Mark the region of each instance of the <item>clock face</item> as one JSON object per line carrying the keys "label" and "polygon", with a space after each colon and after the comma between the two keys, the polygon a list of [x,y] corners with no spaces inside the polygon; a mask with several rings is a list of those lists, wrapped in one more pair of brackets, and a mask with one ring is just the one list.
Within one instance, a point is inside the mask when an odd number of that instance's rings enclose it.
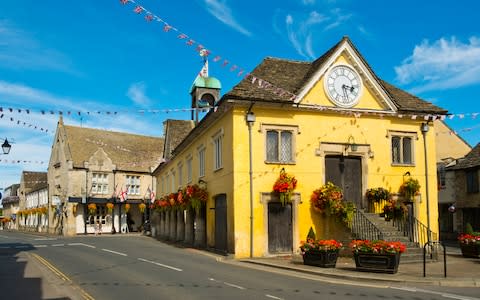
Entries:
{"label": "clock face", "polygon": [[357,72],[348,66],[344,65],[336,65],[328,71],[325,82],[325,86],[326,92],[331,101],[338,106],[346,108],[352,107],[358,103],[361,90],[361,79]]}

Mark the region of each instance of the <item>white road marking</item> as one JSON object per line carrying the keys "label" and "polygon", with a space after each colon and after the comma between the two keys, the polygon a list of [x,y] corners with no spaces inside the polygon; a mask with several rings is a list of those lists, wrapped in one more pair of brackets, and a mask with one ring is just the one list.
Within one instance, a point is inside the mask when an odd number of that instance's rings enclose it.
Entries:
{"label": "white road marking", "polygon": [[82,243],[73,243],[70,245],[76,245],[83,246],[91,248],[96,248],[96,246],[86,244]]}
{"label": "white road marking", "polygon": [[6,236],[4,235],[0,235],[1,238],[10,239],[12,239],[12,237]]}
{"label": "white road marking", "polygon": [[280,298],[272,295],[266,294],[265,296],[269,298],[280,300],[283,300],[283,298]]}
{"label": "white road marking", "polygon": [[107,249],[100,249],[103,251],[109,252],[115,254],[123,256],[128,256],[127,254],[111,250]]}
{"label": "white road marking", "polygon": [[245,288],[244,287],[234,284],[230,283],[217,280],[213,278],[207,278],[211,281],[220,282],[228,286],[243,290],[247,288]]}
{"label": "white road marking", "polygon": [[54,247],[61,247],[66,245],[64,244],[54,244],[50,246]]}
{"label": "white road marking", "polygon": [[48,246],[46,245],[36,245],[33,247],[38,248],[44,248]]}
{"label": "white road marking", "polygon": [[28,248],[31,246],[23,245],[21,246],[16,246],[13,248],[17,249],[21,249]]}
{"label": "white road marking", "polygon": [[432,291],[418,288],[398,287],[391,287],[389,288],[413,292],[419,292],[429,294],[439,295],[443,297],[448,298],[463,300],[480,300],[480,298],[465,296],[448,293]]}
{"label": "white road marking", "polygon": [[245,288],[241,286],[233,284],[227,282],[223,282],[225,285],[239,289],[244,290]]}
{"label": "white road marking", "polygon": [[57,240],[57,238],[36,238],[33,240],[40,241],[44,241]]}
{"label": "white road marking", "polygon": [[8,249],[12,247],[9,246],[0,246],[0,249]]}
{"label": "white road marking", "polygon": [[181,272],[182,271],[183,271],[182,269],[167,265],[156,262],[141,258],[138,258],[138,260],[149,263],[153,264],[166,268]]}

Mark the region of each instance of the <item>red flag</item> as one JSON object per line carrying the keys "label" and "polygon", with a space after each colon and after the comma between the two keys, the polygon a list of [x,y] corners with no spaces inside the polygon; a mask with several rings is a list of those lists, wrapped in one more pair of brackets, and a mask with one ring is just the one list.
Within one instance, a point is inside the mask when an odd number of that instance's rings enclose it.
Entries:
{"label": "red flag", "polygon": [[138,14],[139,14],[144,10],[143,7],[139,6],[136,6],[134,10],[133,11]]}
{"label": "red flag", "polygon": [[244,72],[244,70],[242,69],[238,72],[237,76],[241,76]]}
{"label": "red flag", "polygon": [[230,69],[230,71],[233,71],[237,69],[239,67],[235,65],[233,65]]}
{"label": "red flag", "polygon": [[229,62],[228,60],[224,60],[223,64],[224,68]]}
{"label": "red flag", "polygon": [[120,199],[121,202],[123,202],[127,200],[128,198],[128,188],[126,188],[125,191],[121,190]]}
{"label": "red flag", "polygon": [[149,22],[153,20],[153,15],[151,14],[147,14],[145,17],[146,21]]}
{"label": "red flag", "polygon": [[180,39],[186,39],[187,37],[187,35],[186,35],[182,33],[183,34],[179,34],[178,37]]}
{"label": "red flag", "polygon": [[218,62],[221,58],[220,56],[215,56],[213,60],[214,62]]}
{"label": "red flag", "polygon": [[196,52],[197,50],[198,52],[202,50],[204,48],[203,45],[199,44],[196,48]]}
{"label": "red flag", "polygon": [[187,41],[186,44],[190,46],[194,44],[194,40],[191,39]]}
{"label": "red flag", "polygon": [[127,4],[129,1],[130,0],[120,0],[121,4]]}
{"label": "red flag", "polygon": [[172,28],[172,26],[171,26],[167,24],[166,24],[163,29],[165,33],[166,32],[169,32]]}

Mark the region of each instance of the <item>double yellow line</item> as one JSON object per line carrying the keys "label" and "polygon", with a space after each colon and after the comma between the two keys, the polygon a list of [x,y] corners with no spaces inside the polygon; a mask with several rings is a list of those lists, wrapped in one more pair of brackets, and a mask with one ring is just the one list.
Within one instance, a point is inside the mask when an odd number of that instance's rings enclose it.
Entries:
{"label": "double yellow line", "polygon": [[[31,254],[31,255],[50,270],[59,277],[63,280],[71,284],[73,283],[71,279],[66,275],[59,270],[44,258],[34,253]],[[74,285],[72,285],[73,288],[79,290],[85,300],[95,300],[94,298],[85,291],[79,287]]]}

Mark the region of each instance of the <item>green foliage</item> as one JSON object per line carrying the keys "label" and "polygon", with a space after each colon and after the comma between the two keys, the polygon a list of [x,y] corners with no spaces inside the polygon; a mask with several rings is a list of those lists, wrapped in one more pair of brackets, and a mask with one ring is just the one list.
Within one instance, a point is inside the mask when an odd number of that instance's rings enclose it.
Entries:
{"label": "green foliage", "polygon": [[307,235],[307,240],[312,239],[312,240],[316,240],[316,236],[314,231],[312,227],[311,226]]}
{"label": "green foliage", "polygon": [[366,196],[369,201],[374,202],[378,202],[382,200],[388,200],[391,196],[389,191],[384,188],[380,187],[376,188],[372,188],[367,190],[366,192]]}
{"label": "green foliage", "polygon": [[421,187],[418,180],[413,178],[408,178],[400,187],[400,191],[399,189],[400,194],[404,196],[406,200],[413,200],[414,196],[418,195]]}
{"label": "green foliage", "polygon": [[474,231],[471,224],[470,223],[466,223],[465,229],[465,233],[468,234],[473,235],[474,233]]}

